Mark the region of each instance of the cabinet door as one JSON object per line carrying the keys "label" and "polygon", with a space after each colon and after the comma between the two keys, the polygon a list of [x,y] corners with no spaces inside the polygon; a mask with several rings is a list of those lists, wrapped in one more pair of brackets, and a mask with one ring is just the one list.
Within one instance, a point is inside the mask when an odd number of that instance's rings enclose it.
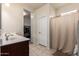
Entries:
{"label": "cabinet door", "polygon": [[13,56],[28,56],[29,54],[29,42],[28,41],[24,41],[24,42],[17,43],[13,45],[10,46],[11,50],[10,51],[10,55]]}
{"label": "cabinet door", "polygon": [[29,41],[23,41],[25,42],[21,42],[9,45],[3,46],[2,45],[1,49],[2,56],[29,56]]}
{"label": "cabinet door", "polygon": [[9,53],[10,49],[9,46],[4,46],[2,47],[1,45],[1,56],[9,56],[11,54]]}

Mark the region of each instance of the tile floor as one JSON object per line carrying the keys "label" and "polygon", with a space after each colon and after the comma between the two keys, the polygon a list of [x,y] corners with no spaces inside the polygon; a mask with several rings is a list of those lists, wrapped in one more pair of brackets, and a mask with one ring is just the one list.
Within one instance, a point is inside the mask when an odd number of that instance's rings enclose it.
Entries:
{"label": "tile floor", "polygon": [[54,56],[52,55],[55,51],[54,50],[50,50],[43,46],[34,44],[32,43],[30,43],[30,48],[29,46],[30,50],[29,48],[30,52],[29,50],[30,56]]}

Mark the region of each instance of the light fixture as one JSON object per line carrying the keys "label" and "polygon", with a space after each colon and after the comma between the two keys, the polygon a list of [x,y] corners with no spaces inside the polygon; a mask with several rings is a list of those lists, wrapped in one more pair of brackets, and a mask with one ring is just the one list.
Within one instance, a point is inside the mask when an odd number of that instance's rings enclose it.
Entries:
{"label": "light fixture", "polygon": [[5,3],[5,6],[9,7],[11,5],[9,3]]}
{"label": "light fixture", "polygon": [[79,10],[73,10],[65,13],[61,13],[61,16],[67,15],[68,14],[77,12]]}

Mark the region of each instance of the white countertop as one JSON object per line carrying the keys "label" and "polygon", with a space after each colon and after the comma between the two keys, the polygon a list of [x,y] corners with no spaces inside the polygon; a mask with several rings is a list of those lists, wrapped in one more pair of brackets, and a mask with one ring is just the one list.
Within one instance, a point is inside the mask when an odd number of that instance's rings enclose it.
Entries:
{"label": "white countertop", "polygon": [[[6,40],[5,33],[4,33],[0,35],[0,39],[2,39],[2,44],[0,44],[0,46],[5,46],[5,45],[14,44],[14,43],[18,43],[18,42],[26,41],[29,40],[29,38],[25,38],[25,37],[12,33],[11,33],[13,36],[10,36],[8,40]],[[0,41],[1,41],[1,40]]]}

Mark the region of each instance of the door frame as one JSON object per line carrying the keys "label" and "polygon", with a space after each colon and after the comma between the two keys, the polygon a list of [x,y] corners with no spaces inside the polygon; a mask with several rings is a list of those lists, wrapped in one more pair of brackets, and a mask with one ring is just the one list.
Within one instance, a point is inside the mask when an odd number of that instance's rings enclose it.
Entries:
{"label": "door frame", "polygon": [[[23,13],[25,9],[27,11],[30,13],[30,26],[31,24],[31,11],[27,9],[23,8]],[[24,35],[24,14],[23,16],[23,37]],[[31,29],[31,25],[30,28]],[[30,30],[30,31],[31,31],[32,30]],[[30,33],[30,35],[31,35],[31,34]]]}

